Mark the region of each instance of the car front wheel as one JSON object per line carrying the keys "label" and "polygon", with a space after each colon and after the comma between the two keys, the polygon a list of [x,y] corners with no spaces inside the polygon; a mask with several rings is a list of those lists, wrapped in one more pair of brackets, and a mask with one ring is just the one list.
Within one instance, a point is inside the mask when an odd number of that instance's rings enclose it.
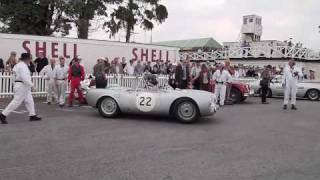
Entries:
{"label": "car front wheel", "polygon": [[312,89],[308,91],[307,95],[308,99],[312,101],[316,101],[319,100],[320,96],[320,95],[319,91],[315,89]]}
{"label": "car front wheel", "polygon": [[119,107],[117,103],[113,98],[109,97],[105,97],[100,100],[97,106],[100,114],[101,114],[101,116],[108,118],[113,118],[118,116],[120,111]]}
{"label": "car front wheel", "polygon": [[173,110],[174,116],[174,117],[180,121],[182,123],[191,123],[195,122],[198,118],[199,117],[199,113],[198,109],[196,105],[192,100],[186,99],[181,99],[176,102],[174,106],[174,112]]}

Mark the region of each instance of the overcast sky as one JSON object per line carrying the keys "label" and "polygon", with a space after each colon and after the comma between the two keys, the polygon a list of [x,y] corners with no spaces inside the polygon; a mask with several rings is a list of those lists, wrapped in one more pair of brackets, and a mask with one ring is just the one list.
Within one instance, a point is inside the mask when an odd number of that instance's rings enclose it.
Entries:
{"label": "overcast sky", "polygon": [[[153,32],[153,42],[162,41],[206,37],[212,37],[221,43],[227,41],[238,41],[239,39],[243,15],[255,14],[262,16],[263,34],[261,39],[268,40],[286,40],[292,37],[294,42],[301,42],[308,47],[316,49],[320,49],[320,35],[318,27],[320,24],[320,0],[162,0],[161,2],[167,6],[169,14],[168,19],[162,24],[156,27]],[[133,41],[150,43],[150,34],[137,29]],[[104,39],[108,36],[101,31],[91,33],[90,37],[97,39]],[[112,40],[120,40],[118,37]]]}

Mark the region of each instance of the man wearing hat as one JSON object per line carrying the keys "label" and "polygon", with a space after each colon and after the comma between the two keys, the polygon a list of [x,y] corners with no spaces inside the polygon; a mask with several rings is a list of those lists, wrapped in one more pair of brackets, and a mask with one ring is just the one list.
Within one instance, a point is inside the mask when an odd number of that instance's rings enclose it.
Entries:
{"label": "man wearing hat", "polygon": [[69,108],[70,106],[71,108],[73,103],[74,97],[74,93],[76,89],[78,94],[78,99],[81,105],[82,104],[84,103],[83,93],[82,95],[81,86],[81,80],[82,82],[85,78],[84,66],[80,65],[80,59],[76,57],[72,60],[73,62],[74,63],[70,66],[69,71],[68,79],[70,82],[70,93],[68,99]]}
{"label": "man wearing hat", "polygon": [[11,112],[15,110],[20,106],[22,102],[24,102],[27,110],[28,110],[30,118],[30,121],[37,121],[41,120],[41,118],[37,116],[35,112],[34,101],[31,92],[34,88],[34,86],[31,79],[31,74],[29,70],[28,66],[31,61],[31,54],[27,53],[22,53],[24,54],[21,54],[20,62],[13,68],[13,73],[15,78],[14,91],[15,92],[13,100],[10,103],[0,115],[0,120],[2,124],[9,124],[6,120],[6,118]]}

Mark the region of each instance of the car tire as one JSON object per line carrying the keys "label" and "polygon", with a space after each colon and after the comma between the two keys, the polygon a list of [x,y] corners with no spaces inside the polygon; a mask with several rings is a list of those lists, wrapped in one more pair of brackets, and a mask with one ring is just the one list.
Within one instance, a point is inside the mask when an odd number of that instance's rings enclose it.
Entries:
{"label": "car tire", "polygon": [[309,100],[314,101],[318,101],[320,97],[320,92],[319,91],[315,89],[310,89],[312,90],[308,90],[307,95],[306,95]]}
{"label": "car tire", "polygon": [[120,109],[117,103],[114,98],[109,97],[105,97],[101,99],[100,99],[97,106],[99,111],[100,115],[106,118],[114,118],[118,116],[119,115]]}
{"label": "car tire", "polygon": [[236,89],[237,88],[232,88],[230,94],[232,101],[234,104],[239,103],[241,102],[242,96],[240,90]]}
{"label": "car tire", "polygon": [[183,98],[185,99],[180,99],[175,102],[173,111],[174,117],[182,123],[192,123],[196,121],[199,117],[199,111],[197,106],[191,99]]}

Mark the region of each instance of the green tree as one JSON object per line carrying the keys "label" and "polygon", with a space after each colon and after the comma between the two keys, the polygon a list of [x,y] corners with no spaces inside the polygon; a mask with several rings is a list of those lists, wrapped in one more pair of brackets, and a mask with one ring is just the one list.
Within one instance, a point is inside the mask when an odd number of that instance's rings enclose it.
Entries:
{"label": "green tree", "polygon": [[67,15],[70,19],[70,21],[74,22],[77,28],[78,32],[78,37],[84,39],[88,39],[89,29],[91,25],[90,21],[95,17],[98,16],[108,16],[107,11],[107,5],[109,4],[113,4],[121,2],[121,0],[67,0],[68,8],[66,9],[66,13]]}
{"label": "green tree", "polygon": [[117,33],[122,29],[126,29],[126,42],[130,42],[130,38],[132,33],[136,25],[140,25],[143,29],[148,30],[152,30],[154,27],[154,22],[160,23],[164,22],[167,18],[168,14],[167,10],[165,6],[161,4],[159,4],[160,0],[121,0],[121,4],[111,13],[111,20],[106,22],[104,25],[108,28],[111,36],[113,36]]}
{"label": "green tree", "polygon": [[55,32],[61,32],[63,36],[68,34],[71,27],[68,20],[64,15],[64,9],[66,5],[63,0],[0,0],[0,31],[2,32],[22,34],[45,35],[51,35]]}

